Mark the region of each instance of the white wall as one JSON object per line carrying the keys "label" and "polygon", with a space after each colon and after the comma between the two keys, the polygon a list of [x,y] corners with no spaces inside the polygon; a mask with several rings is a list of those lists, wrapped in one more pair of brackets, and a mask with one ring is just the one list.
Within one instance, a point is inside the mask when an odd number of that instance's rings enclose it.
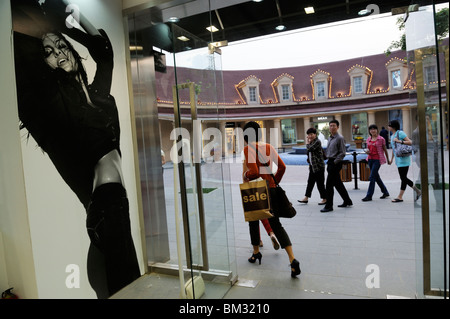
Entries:
{"label": "white wall", "polygon": [[18,125],[18,114],[15,91],[15,75],[12,50],[10,1],[0,1],[0,70],[0,165],[0,230],[4,247],[0,247],[0,292],[14,286],[13,292],[24,298],[37,298],[37,291],[35,274],[25,192],[24,178],[22,168],[22,158]]}
{"label": "white wall", "polygon": [[[17,129],[17,105],[14,94],[10,99],[14,101],[14,110],[15,122],[8,124],[17,137],[12,142],[17,147],[22,146],[23,158],[23,168],[27,198],[29,222],[34,262],[28,263],[36,268],[37,296],[33,295],[30,297],[47,298],[97,298],[88,281],[86,265],[89,242],[85,226],[85,210],[74,194],[60,177],[47,155],[38,149],[35,142],[31,137],[27,144],[23,136],[20,141]],[[132,137],[125,52],[125,42],[121,0],[102,0],[96,1],[74,0],[70,2],[78,5],[80,10],[95,27],[104,29],[108,33],[114,49],[115,63],[111,95],[115,97],[119,111],[121,130],[121,148],[123,156],[123,172],[130,205],[130,213],[133,237],[142,273],[144,268],[140,235]],[[66,278],[71,274],[66,272],[66,267],[73,264],[80,267],[80,288],[66,288]],[[92,80],[95,65],[89,57],[85,64],[90,80]],[[3,10],[4,3],[10,3],[3,0],[1,14],[6,16],[10,9]],[[3,169],[8,170],[8,165],[2,165],[0,155],[0,176]],[[2,59],[1,63],[7,66],[12,64]],[[82,56],[88,56],[84,52],[77,47]],[[6,236],[3,234],[5,245],[8,245]],[[0,183],[0,189],[8,187]],[[14,213],[9,211],[7,218]],[[2,44],[6,41],[2,37]],[[2,111],[1,121],[4,119]]]}

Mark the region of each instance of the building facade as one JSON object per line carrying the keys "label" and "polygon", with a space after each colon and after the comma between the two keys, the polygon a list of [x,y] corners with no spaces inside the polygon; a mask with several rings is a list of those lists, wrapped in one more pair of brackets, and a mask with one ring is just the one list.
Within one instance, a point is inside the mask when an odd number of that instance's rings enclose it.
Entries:
{"label": "building facade", "polygon": [[[399,120],[402,129],[410,136],[415,127],[416,105],[410,103],[410,96],[415,90],[415,70],[412,62],[408,63],[405,51],[397,51],[388,56],[381,54],[328,63],[290,68],[232,71],[222,71],[223,94],[218,100],[207,91],[203,92],[201,87],[212,85],[200,70],[177,68],[177,80],[182,83],[196,79],[199,83],[196,103],[199,117],[204,128],[211,126],[220,128],[223,138],[223,152],[228,154],[236,152],[236,136],[233,128],[243,127],[246,121],[257,120],[266,131],[266,139],[270,140],[271,129],[276,129],[278,133],[278,148],[287,149],[304,143],[306,130],[314,126],[328,138],[327,126],[330,120],[335,119],[340,122],[340,131],[348,143],[357,146],[368,137],[368,126],[376,123],[380,130],[392,120]],[[164,151],[169,152],[172,143],[166,139],[173,128],[173,101],[172,92],[165,87],[173,77],[174,68],[167,67],[166,73],[156,72],[156,86],[158,106],[158,114]],[[437,87],[437,66],[430,66],[427,85]],[[189,95],[180,95],[180,105],[188,114],[189,108]],[[444,86],[446,80],[442,78],[441,82]],[[217,112],[210,113],[217,108]]]}

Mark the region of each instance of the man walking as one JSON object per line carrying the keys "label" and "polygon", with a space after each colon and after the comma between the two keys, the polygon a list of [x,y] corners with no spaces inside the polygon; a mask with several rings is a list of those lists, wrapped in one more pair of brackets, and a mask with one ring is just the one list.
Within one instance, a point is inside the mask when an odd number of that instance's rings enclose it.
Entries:
{"label": "man walking", "polygon": [[389,134],[388,130],[386,130],[384,126],[383,126],[379,134],[379,135],[385,139],[385,142],[386,148],[389,148]]}
{"label": "man walking", "polygon": [[327,168],[326,193],[326,206],[320,211],[324,213],[333,211],[333,207],[334,187],[336,189],[344,201],[345,202],[337,207],[345,207],[352,206],[353,204],[343,183],[340,177],[340,173],[342,166],[342,161],[346,154],[346,148],[344,138],[338,133],[339,127],[339,121],[335,120],[329,121],[329,128],[331,135],[329,139],[327,150],[327,159],[328,157]]}

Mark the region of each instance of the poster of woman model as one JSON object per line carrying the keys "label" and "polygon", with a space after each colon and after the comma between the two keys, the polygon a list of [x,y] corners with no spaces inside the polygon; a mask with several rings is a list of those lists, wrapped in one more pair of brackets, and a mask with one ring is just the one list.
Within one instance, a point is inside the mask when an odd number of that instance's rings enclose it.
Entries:
{"label": "poster of woman model", "polygon": [[[85,208],[87,234],[90,240],[87,265],[88,279],[98,298],[107,298],[140,276],[140,272],[131,232],[128,199],[122,176],[119,117],[115,98],[110,94],[114,64],[113,49],[106,30],[98,29],[86,19],[76,6],[62,0],[11,0],[16,80],[20,127],[37,142],[40,149],[47,154],[60,176]],[[75,42],[85,47],[96,66],[90,82],[81,56],[73,47]],[[58,225],[49,225],[49,229]]]}

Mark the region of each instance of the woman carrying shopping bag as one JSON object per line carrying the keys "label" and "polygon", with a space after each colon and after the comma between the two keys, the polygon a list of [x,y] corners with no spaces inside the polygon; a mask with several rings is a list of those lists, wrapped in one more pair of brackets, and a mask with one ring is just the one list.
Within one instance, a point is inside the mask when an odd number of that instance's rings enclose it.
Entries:
{"label": "woman carrying shopping bag", "polygon": [[[256,179],[260,177],[269,182],[269,188],[277,187],[275,181],[273,180],[271,168],[273,164],[277,164],[277,170],[273,177],[279,182],[283,176],[286,169],[286,166],[279,156],[275,149],[272,145],[260,141],[261,137],[261,130],[259,125],[255,122],[251,121],[244,126],[244,140],[246,145],[244,149],[244,153],[247,170],[243,172],[243,177],[244,181],[248,181]],[[290,238],[280,222],[279,218],[275,216],[268,219],[271,227],[277,238],[282,249],[285,249],[289,259],[291,270],[291,277],[295,277],[301,273],[299,262],[295,259]],[[249,226],[251,241],[253,248],[253,255],[249,258],[249,262],[254,263],[258,260],[261,263],[262,256],[259,250],[260,239],[259,226],[259,221],[250,221]]]}
{"label": "woman carrying shopping bag", "polygon": [[411,164],[411,156],[406,156],[400,157],[396,155],[395,148],[397,143],[401,144],[412,145],[412,141],[407,137],[406,133],[400,130],[400,123],[396,120],[394,120],[389,123],[389,129],[392,133],[391,140],[391,145],[393,150],[392,157],[389,161],[389,166],[393,162],[395,157],[395,162],[397,166],[401,181],[401,185],[399,194],[396,198],[391,201],[395,203],[403,202],[403,196],[407,186],[413,188],[416,194],[415,200],[418,200],[421,195],[421,192],[407,176],[408,171]]}

